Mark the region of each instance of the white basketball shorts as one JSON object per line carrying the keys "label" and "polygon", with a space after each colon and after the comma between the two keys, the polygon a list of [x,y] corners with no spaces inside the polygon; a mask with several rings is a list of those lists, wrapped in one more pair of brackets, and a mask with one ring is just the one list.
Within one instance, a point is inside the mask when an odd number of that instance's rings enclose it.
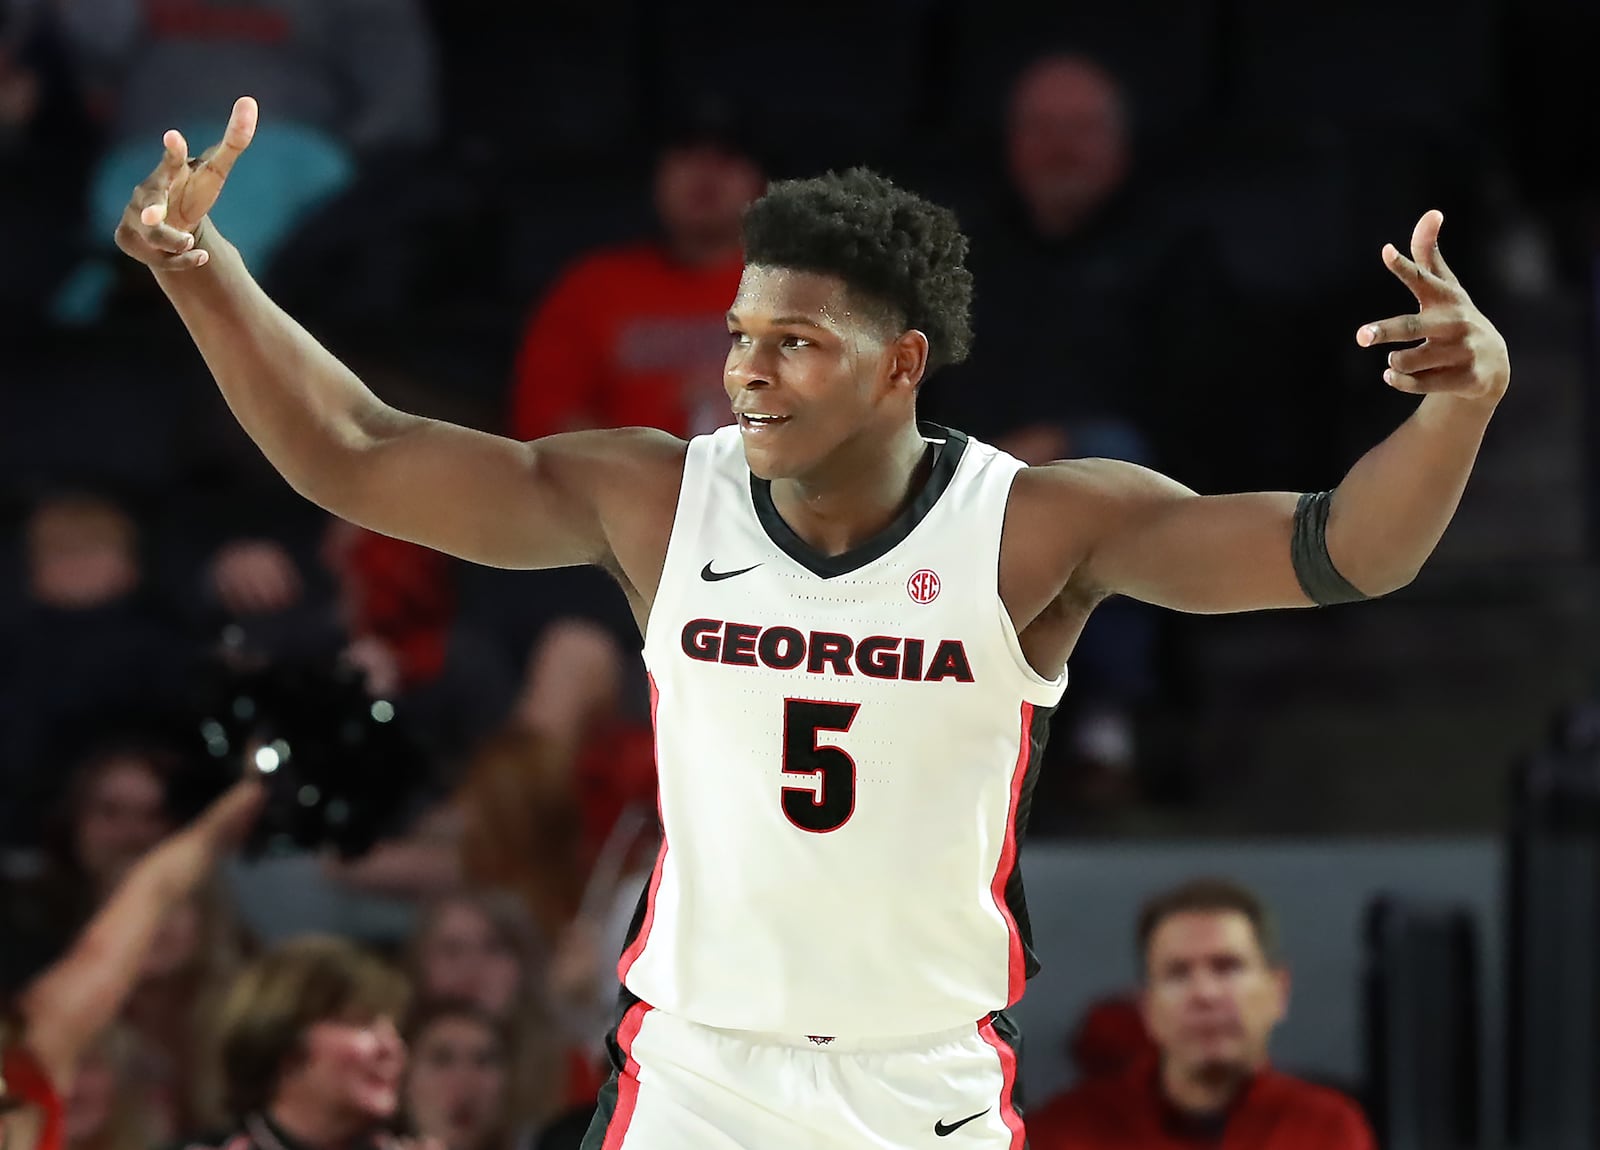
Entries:
{"label": "white basketball shorts", "polygon": [[1003,1012],[943,1033],[884,1039],[765,1034],[706,1027],[654,1009],[624,993],[625,1011],[608,1041],[614,1073],[600,1092],[598,1111],[581,1146],[589,1150],[1026,1150],[1023,1124],[1016,1098],[1018,1031]]}

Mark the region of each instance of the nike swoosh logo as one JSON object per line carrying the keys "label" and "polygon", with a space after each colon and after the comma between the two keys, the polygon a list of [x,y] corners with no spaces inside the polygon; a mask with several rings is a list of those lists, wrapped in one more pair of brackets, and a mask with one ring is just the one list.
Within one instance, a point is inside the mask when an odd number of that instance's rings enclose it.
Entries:
{"label": "nike swoosh logo", "polygon": [[944,1138],[967,1124],[984,1116],[990,1112],[991,1107],[983,1111],[947,1125],[941,1121],[937,1121],[934,1128],[935,1135]]}
{"label": "nike swoosh logo", "polygon": [[744,574],[760,566],[760,563],[741,569],[722,572],[713,571],[712,565],[709,561],[699,574],[704,581],[713,582],[728,579]]}

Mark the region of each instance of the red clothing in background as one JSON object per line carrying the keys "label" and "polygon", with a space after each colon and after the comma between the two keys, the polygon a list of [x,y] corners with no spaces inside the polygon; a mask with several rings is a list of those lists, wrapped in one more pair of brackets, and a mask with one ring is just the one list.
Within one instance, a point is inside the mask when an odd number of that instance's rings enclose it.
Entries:
{"label": "red clothing in background", "polygon": [[437,679],[443,669],[457,604],[450,558],[437,551],[361,529],[353,529],[338,566],[352,635],[381,638],[396,655],[404,689],[411,689]]}
{"label": "red clothing in background", "polygon": [[1026,1117],[1030,1150],[1289,1150],[1375,1150],[1374,1138],[1358,1106],[1340,1093],[1269,1070],[1262,1071],[1249,1083],[1217,1131],[1190,1128],[1163,1098],[1155,1065],[1149,1062],[1120,1077],[1091,1081],[1058,1097]]}
{"label": "red clothing in background", "polygon": [[42,1126],[36,1150],[64,1150],[64,1104],[48,1077],[29,1051],[21,1045],[12,1045],[4,1050],[0,1063],[0,1071],[6,1096],[37,1108],[42,1113]]}
{"label": "red clothing in background", "polygon": [[603,251],[580,260],[560,277],[531,319],[519,353],[512,399],[512,432],[522,440],[583,428],[649,426],[683,437],[703,433],[732,422],[721,379],[728,346],[725,315],[733,301],[743,266],[739,257],[710,267],[685,267],[672,262],[659,245],[647,244]]}

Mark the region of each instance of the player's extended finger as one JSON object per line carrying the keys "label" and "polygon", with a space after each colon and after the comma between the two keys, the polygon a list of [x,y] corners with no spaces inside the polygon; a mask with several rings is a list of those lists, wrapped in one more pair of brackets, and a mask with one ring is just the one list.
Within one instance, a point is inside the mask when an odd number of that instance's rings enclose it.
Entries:
{"label": "player's extended finger", "polygon": [[1367,347],[1390,343],[1409,342],[1425,339],[1456,339],[1466,336],[1469,325],[1457,309],[1435,307],[1390,318],[1362,326],[1357,333],[1357,341],[1360,346]]}
{"label": "player's extended finger", "polygon": [[142,188],[140,219],[144,224],[151,225],[162,223],[166,216],[169,192],[178,177],[186,169],[188,158],[187,143],[181,132],[174,129],[167,132],[163,139],[165,149],[162,160],[155,171]]}
{"label": "player's extended finger", "polygon": [[1437,297],[1438,289],[1444,286],[1423,267],[1403,254],[1392,244],[1386,244],[1381,254],[1385,265],[1412,293],[1421,302],[1428,302]]}
{"label": "player's extended finger", "polygon": [[1412,313],[1365,325],[1357,331],[1357,341],[1360,346],[1369,347],[1387,343],[1410,342],[1426,338],[1424,316],[1420,313]]}
{"label": "player's extended finger", "polygon": [[1444,220],[1443,213],[1436,208],[1424,214],[1415,228],[1412,239],[1413,258],[1441,282],[1452,287],[1459,286],[1459,281],[1444,259],[1439,242],[1439,237]]}
{"label": "player's extended finger", "polygon": [[1384,380],[1397,390],[1414,394],[1422,394],[1466,390],[1476,382],[1470,368],[1446,368],[1437,370],[1411,374],[1389,369],[1384,372]]}
{"label": "player's extended finger", "polygon": [[1465,341],[1452,339],[1430,340],[1418,347],[1402,349],[1391,352],[1387,358],[1388,367],[1403,374],[1413,375],[1423,372],[1465,366],[1471,361],[1471,352]]}
{"label": "player's extended finger", "polygon": [[228,124],[221,141],[204,154],[203,164],[225,180],[238,157],[248,148],[253,139],[258,124],[259,108],[253,97],[242,96],[235,102]]}
{"label": "player's extended finger", "polygon": [[1433,258],[1437,251],[1439,234],[1443,224],[1443,213],[1435,209],[1430,209],[1421,216],[1414,228],[1410,242],[1411,258],[1420,267],[1436,274],[1437,270],[1433,265]]}

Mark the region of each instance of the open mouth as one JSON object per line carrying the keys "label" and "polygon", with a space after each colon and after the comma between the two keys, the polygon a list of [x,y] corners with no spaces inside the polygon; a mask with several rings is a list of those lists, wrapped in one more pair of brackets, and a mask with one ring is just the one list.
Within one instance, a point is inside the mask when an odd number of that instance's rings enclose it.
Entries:
{"label": "open mouth", "polygon": [[774,428],[788,422],[792,417],[767,414],[753,413],[740,413],[738,417],[740,427],[745,429],[758,430]]}

